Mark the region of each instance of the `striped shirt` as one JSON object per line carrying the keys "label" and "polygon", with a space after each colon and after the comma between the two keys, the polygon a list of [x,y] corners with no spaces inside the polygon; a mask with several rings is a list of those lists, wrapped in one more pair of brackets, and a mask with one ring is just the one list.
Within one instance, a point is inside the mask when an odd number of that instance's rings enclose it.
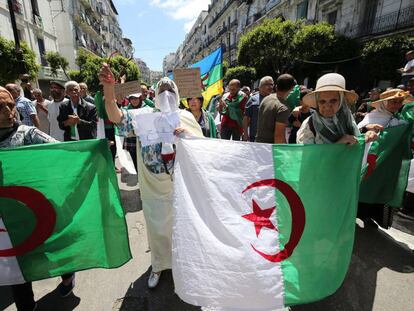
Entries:
{"label": "striped shirt", "polygon": [[34,125],[31,118],[32,115],[36,115],[37,113],[35,108],[30,100],[22,96],[20,96],[16,98],[16,107],[20,115],[22,124],[25,125],[30,126],[34,126]]}

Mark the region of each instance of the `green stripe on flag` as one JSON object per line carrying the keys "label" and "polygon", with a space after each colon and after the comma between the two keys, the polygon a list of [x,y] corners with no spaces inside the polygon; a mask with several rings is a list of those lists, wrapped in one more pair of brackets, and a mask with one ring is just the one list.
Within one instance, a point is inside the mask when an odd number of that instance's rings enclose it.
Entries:
{"label": "green stripe on flag", "polygon": [[388,128],[381,132],[379,139],[371,144],[368,156],[368,166],[363,169],[363,179],[361,183],[360,197],[360,201],[366,203],[375,204],[373,203],[386,204],[395,207],[401,206],[404,192],[406,189],[411,157],[411,151],[412,123]]}
{"label": "green stripe on flag", "polygon": [[[35,145],[0,151],[0,184],[4,187],[16,186],[29,188],[33,191],[40,193],[49,201],[56,214],[56,221],[48,238],[36,248],[17,257],[22,273],[27,281],[37,280],[92,268],[116,268],[126,263],[131,258],[126,224],[113,164],[106,139],[75,142]],[[36,223],[33,213],[29,206],[15,200],[0,198],[0,211],[14,247],[30,236]],[[36,225],[44,226],[48,216]],[[20,198],[32,203],[31,197]]]}
{"label": "green stripe on flag", "polygon": [[[291,305],[307,303],[319,300],[335,292],[343,282],[348,269],[351,257],[354,239],[356,211],[358,199],[361,166],[364,148],[361,143],[351,147],[343,145],[296,145],[280,147],[276,145],[273,147],[274,171],[275,178],[291,186],[295,192],[299,195],[305,209],[305,224],[303,233],[291,256],[280,262],[284,276],[285,298],[285,305]],[[289,240],[293,238],[297,231],[295,219],[299,216],[292,212],[286,197],[276,189],[276,213],[279,235],[280,250],[287,249]]]}
{"label": "green stripe on flag", "polygon": [[[209,75],[207,79],[203,82],[206,87],[206,88],[210,86],[216,82],[222,79],[223,77],[222,64],[218,64],[211,69],[208,75]],[[202,77],[202,81],[204,77],[205,78],[206,75],[205,75]]]}

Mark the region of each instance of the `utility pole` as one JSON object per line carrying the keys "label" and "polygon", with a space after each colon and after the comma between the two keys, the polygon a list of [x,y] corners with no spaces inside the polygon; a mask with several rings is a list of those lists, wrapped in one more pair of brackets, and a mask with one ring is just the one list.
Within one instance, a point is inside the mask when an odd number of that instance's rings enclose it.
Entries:
{"label": "utility pole", "polygon": [[17,69],[20,74],[25,74],[26,72],[26,68],[23,55],[23,52],[21,48],[18,33],[15,16],[15,13],[13,7],[13,1],[11,0],[7,0],[8,4],[10,16],[14,37],[15,44],[16,56],[18,63],[18,67]]}

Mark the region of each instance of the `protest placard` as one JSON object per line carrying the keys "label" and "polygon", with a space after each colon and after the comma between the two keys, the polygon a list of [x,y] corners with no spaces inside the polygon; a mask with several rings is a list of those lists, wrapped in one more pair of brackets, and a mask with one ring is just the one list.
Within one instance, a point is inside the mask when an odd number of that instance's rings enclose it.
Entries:
{"label": "protest placard", "polygon": [[201,97],[201,83],[200,68],[190,68],[186,69],[174,69],[174,81],[177,85],[181,98]]}
{"label": "protest placard", "polygon": [[138,93],[142,92],[141,91],[140,81],[132,81],[128,82],[119,84],[115,84],[115,95],[118,102],[122,101],[124,98],[131,94]]}

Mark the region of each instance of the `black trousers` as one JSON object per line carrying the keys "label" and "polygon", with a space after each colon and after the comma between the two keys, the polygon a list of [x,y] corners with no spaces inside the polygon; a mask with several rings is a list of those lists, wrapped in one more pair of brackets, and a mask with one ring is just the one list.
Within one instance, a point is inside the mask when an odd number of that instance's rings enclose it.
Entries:
{"label": "black trousers", "polygon": [[105,128],[105,136],[108,140],[109,141],[113,141],[114,143],[114,144],[110,146],[110,149],[112,156],[113,161],[115,161],[116,151],[117,150],[115,140],[115,129],[113,126],[110,128]]}
{"label": "black trousers", "polygon": [[223,139],[230,140],[232,137],[232,140],[239,141],[241,137],[241,134],[238,128],[234,127],[222,127],[221,130],[221,138]]}
{"label": "black trousers", "polygon": [[129,147],[131,148],[127,148],[127,150],[130,154],[133,161],[134,166],[137,172],[138,172],[137,165],[137,151],[136,147]]}
{"label": "black trousers", "polygon": [[[32,288],[32,282],[29,282],[25,283],[11,286],[12,288],[12,293],[16,307],[18,311],[31,311],[33,310],[35,305],[33,289]],[[67,274],[62,276],[62,280],[66,280],[70,278],[75,274],[73,273],[69,274]]]}

